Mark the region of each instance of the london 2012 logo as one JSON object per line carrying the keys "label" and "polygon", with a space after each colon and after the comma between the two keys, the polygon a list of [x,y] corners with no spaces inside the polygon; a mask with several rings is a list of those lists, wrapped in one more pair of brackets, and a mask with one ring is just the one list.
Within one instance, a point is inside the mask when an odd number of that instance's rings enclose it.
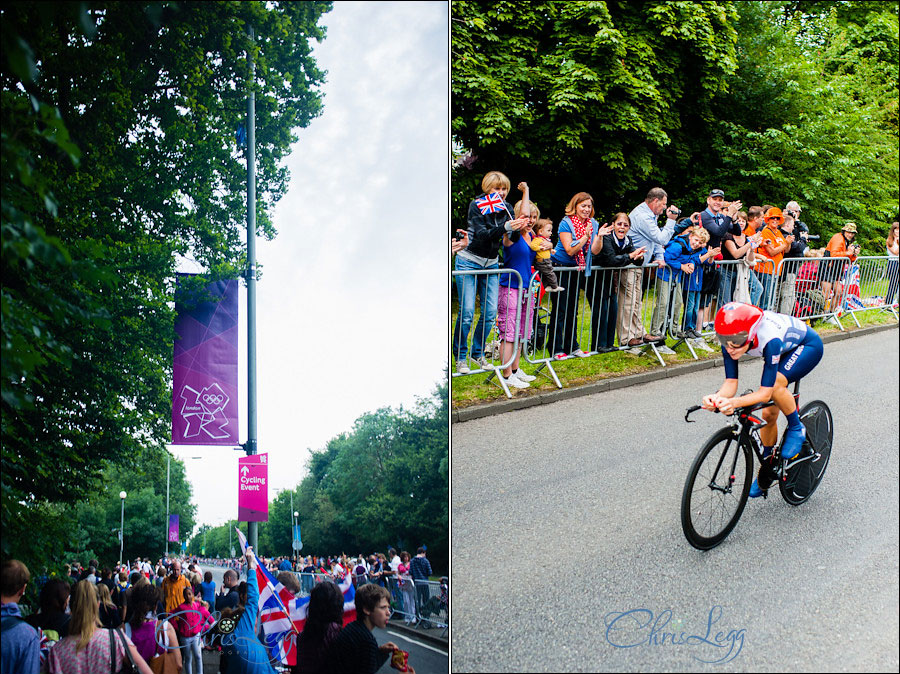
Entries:
{"label": "london 2012 logo", "polygon": [[230,433],[224,429],[229,423],[224,411],[229,402],[229,397],[222,389],[217,382],[199,391],[186,384],[182,389],[180,396],[183,400],[181,415],[186,424],[184,438],[191,438],[200,436],[201,432],[214,439],[221,439],[229,437]]}

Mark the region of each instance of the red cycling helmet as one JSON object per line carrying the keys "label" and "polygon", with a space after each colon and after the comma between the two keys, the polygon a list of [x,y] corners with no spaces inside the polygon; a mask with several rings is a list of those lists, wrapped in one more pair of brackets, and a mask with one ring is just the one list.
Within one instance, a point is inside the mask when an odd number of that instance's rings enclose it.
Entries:
{"label": "red cycling helmet", "polygon": [[753,305],[736,302],[730,302],[721,308],[715,317],[714,328],[718,338],[723,346],[742,346],[748,341],[755,337],[757,328],[763,316],[763,310]]}

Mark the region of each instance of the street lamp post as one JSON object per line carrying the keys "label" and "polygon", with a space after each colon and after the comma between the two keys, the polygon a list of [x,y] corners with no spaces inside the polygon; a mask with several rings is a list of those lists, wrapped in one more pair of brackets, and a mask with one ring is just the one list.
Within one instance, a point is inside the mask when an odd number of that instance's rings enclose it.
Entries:
{"label": "street lamp post", "polygon": [[121,508],[120,531],[120,551],[119,564],[122,564],[124,541],[124,503],[127,495],[124,490],[119,492],[119,496],[121,500]]}

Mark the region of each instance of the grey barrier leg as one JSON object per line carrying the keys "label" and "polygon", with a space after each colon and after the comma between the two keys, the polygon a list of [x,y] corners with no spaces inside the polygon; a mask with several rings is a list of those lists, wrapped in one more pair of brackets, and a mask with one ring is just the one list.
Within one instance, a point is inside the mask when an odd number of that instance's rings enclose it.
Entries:
{"label": "grey barrier leg", "polygon": [[561,383],[549,359],[544,360],[540,361],[541,363],[535,371],[535,374],[543,374],[541,371],[546,367],[550,374],[554,382],[559,389],[563,388]]}

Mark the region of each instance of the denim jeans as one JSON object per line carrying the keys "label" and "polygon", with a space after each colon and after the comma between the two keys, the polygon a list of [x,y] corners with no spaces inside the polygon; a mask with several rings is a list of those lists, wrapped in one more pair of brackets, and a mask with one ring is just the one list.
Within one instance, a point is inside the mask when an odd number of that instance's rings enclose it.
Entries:
{"label": "denim jeans", "polygon": [[751,270],[748,276],[748,284],[752,305],[759,306],[760,298],[763,292],[763,287],[758,278],[755,272]]}
{"label": "denim jeans", "polygon": [[687,298],[684,316],[684,331],[695,329],[697,318],[698,310],[700,306],[701,291],[689,291],[687,294]]}
{"label": "denim jeans", "polygon": [[775,300],[775,292],[777,284],[775,283],[774,274],[761,273],[758,277],[761,283],[763,289],[758,306],[764,310],[775,310],[774,304]]}
{"label": "denim jeans", "polygon": [[[476,360],[484,355],[484,348],[487,337],[493,328],[496,317],[499,285],[499,275],[494,274],[486,275],[456,275],[456,281],[459,304],[459,309],[453,335],[453,356],[456,361],[465,361],[468,353],[468,338],[474,318],[476,295],[482,307],[472,340],[471,358]],[[477,263],[457,256],[455,260],[455,271],[466,271],[500,269],[497,263],[484,268]]]}
{"label": "denim jeans", "polygon": [[720,282],[718,298],[719,300],[718,306],[721,307],[732,301],[735,284],[735,268],[734,264],[724,264],[719,267],[720,271]]}
{"label": "denim jeans", "polygon": [[184,674],[203,674],[203,668],[201,646],[201,638],[199,634],[192,637],[186,637],[178,635],[179,644],[182,650],[183,668]]}

